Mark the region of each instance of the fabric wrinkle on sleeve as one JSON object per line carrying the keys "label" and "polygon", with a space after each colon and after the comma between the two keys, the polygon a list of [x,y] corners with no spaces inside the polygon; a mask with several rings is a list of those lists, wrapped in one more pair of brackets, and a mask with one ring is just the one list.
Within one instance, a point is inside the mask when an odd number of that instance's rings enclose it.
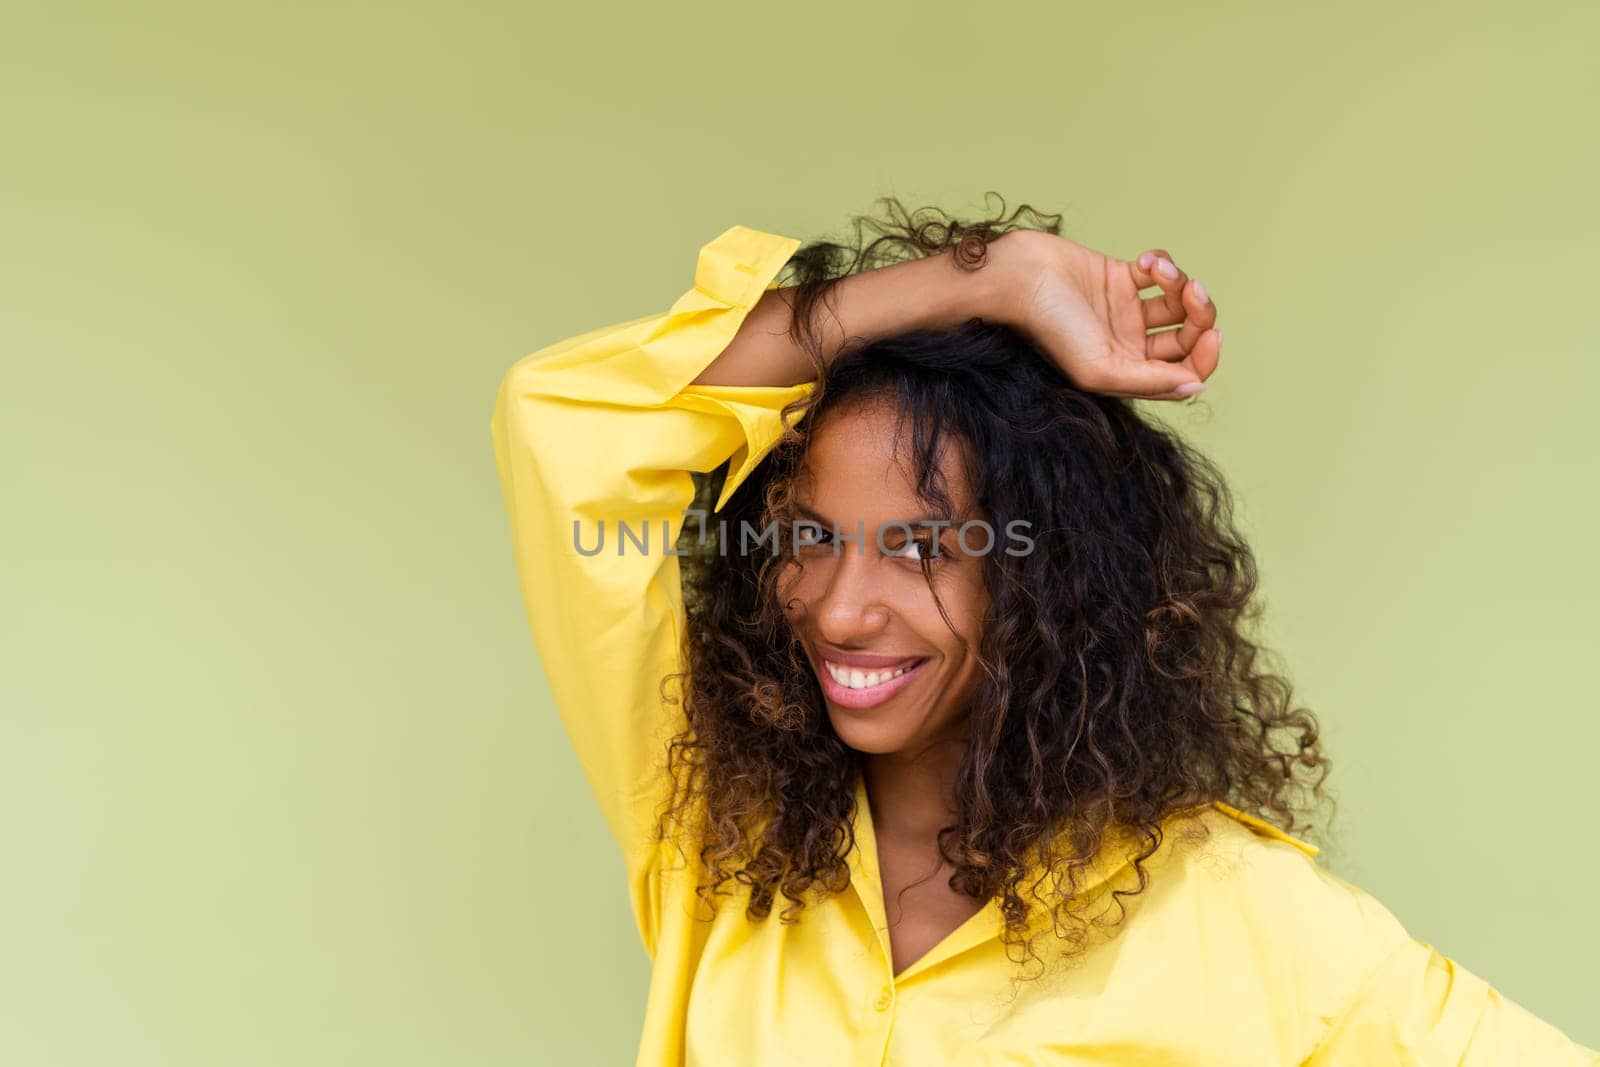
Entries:
{"label": "fabric wrinkle on sleeve", "polygon": [[[732,457],[719,509],[776,443],[782,432],[781,410],[815,386],[694,386],[693,381],[730,343],[745,318],[800,243],[794,239],[734,225],[700,249],[693,286],[665,312],[596,330],[547,346],[517,361],[501,381],[490,426],[527,619],[552,697],[589,786],[624,857],[640,933],[652,953],[659,906],[648,871],[656,859],[654,832],[659,805],[667,798],[666,744],[685,725],[681,706],[662,703],[661,680],[681,669],[684,622],[679,560],[670,554],[695,493],[691,472],[709,472]],[[646,549],[618,542],[618,522],[645,539]]]}
{"label": "fabric wrinkle on sleeve", "polygon": [[1428,943],[1407,935],[1380,963],[1357,989],[1346,1011],[1336,1021],[1304,1067],[1354,1067],[1378,1063],[1424,1067],[1597,1067],[1600,1054],[1576,1044],[1560,1030],[1499,993],[1489,983]]}

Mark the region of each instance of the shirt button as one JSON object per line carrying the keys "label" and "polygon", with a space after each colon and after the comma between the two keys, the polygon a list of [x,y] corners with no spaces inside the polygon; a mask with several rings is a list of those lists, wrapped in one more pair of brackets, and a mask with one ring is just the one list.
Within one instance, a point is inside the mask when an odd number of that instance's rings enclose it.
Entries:
{"label": "shirt button", "polygon": [[892,992],[885,988],[880,994],[873,1005],[876,1010],[881,1012],[887,1010],[892,1002]]}

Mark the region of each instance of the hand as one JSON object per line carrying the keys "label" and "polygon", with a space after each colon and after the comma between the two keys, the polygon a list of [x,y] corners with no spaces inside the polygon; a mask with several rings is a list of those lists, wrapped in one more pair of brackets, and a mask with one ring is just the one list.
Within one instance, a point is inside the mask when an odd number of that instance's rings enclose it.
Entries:
{"label": "hand", "polygon": [[[1155,400],[1181,400],[1200,392],[1218,364],[1223,334],[1215,328],[1217,309],[1199,282],[1189,279],[1164,249],[1150,249],[1131,262],[1114,259],[1065,238],[1039,231],[1017,230],[990,242],[990,263],[1004,279],[1005,299],[998,318],[1026,332],[1079,389],[1104,395]],[[1139,291],[1156,285],[1162,291],[1144,299]],[[1150,335],[1146,330],[1174,325],[1180,328]]]}

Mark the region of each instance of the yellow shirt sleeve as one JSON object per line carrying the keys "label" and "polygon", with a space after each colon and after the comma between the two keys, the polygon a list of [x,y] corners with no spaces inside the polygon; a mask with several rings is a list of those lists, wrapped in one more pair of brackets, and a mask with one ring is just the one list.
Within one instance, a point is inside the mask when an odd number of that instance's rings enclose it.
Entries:
{"label": "yellow shirt sleeve", "polygon": [[[678,557],[670,555],[693,497],[692,471],[706,472],[732,458],[718,509],[781,436],[781,408],[814,387],[814,382],[788,387],[693,386],[692,381],[719,355],[801,242],[735,225],[701,248],[692,286],[665,312],[572,337],[530,354],[509,368],[500,385],[490,426],[525,608],[540,662],[585,776],[626,861],[636,914],[647,948],[653,953],[656,920],[650,873],[657,806],[666,796],[666,743],[683,725],[681,708],[662,702],[661,679],[681,667],[684,618]],[[625,522],[634,539],[618,537]]]}
{"label": "yellow shirt sleeve", "polygon": [[1401,1064],[1420,1067],[1600,1067],[1600,1053],[1578,1045],[1558,1029],[1497,992],[1489,983],[1425,942],[1408,937],[1398,944],[1361,985],[1349,1005],[1305,1067],[1366,1067],[1373,1064]]}
{"label": "yellow shirt sleeve", "polygon": [[[1383,901],[1316,862],[1316,848],[1258,817],[1222,803],[1213,805],[1254,835],[1242,836],[1230,824],[1209,818],[1214,831],[1201,848],[1174,848],[1169,867],[1157,867],[1146,911],[1130,919],[1150,931],[1131,943],[1155,945],[1150,954],[1137,957],[1126,943],[1117,958],[1134,988],[1147,981],[1150,1002],[1162,999],[1162,966],[1173,965],[1205,991],[1187,1004],[1164,1006],[1161,1021],[1145,1024],[1146,1037],[1188,1048],[1214,1019],[1224,1046],[1210,1048],[1197,1062],[1282,1062],[1314,1067],[1489,1067],[1600,1067],[1600,1056],[1494,990],[1482,979],[1413,935]],[[1265,1033],[1270,1033],[1276,1061],[1246,1050]]]}

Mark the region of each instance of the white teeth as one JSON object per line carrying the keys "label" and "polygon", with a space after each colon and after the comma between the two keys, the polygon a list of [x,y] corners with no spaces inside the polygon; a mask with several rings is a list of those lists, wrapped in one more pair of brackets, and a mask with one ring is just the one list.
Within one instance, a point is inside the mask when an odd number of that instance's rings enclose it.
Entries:
{"label": "white teeth", "polygon": [[915,664],[890,671],[874,671],[864,672],[858,669],[842,667],[824,660],[824,665],[833,679],[841,685],[853,689],[869,688],[883,683],[906,672]]}

